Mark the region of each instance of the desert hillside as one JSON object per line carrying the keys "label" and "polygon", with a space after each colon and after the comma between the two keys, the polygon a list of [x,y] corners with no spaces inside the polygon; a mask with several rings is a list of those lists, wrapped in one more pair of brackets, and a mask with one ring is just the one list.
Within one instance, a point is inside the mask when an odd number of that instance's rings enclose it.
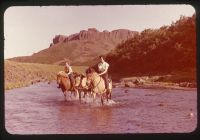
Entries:
{"label": "desert hillside", "polygon": [[117,45],[118,44],[126,40],[135,36],[139,32],[124,29],[120,29],[116,30],[110,32],[105,30],[106,31],[101,32],[94,28],[90,28],[87,30],[83,30],[78,33],[73,34],[68,36],[64,35],[56,35],[52,40],[52,42],[49,47],[45,49],[33,54],[32,56],[18,57],[10,59],[11,60],[21,62],[43,63],[46,64],[62,64],[63,62],[63,58],[66,58],[70,60],[73,65],[88,65],[99,55],[105,54],[114,49]]}
{"label": "desert hillside", "polygon": [[[58,71],[63,70],[63,66],[53,65],[46,64],[26,63],[15,62],[7,60],[5,60],[5,69],[4,67],[5,73],[5,88],[6,90],[15,88],[27,86],[31,84],[33,84],[37,82],[51,82],[52,80],[56,80],[56,73],[57,75]],[[80,66],[78,67],[74,66],[73,69],[77,72],[84,72],[86,67],[82,67]]]}

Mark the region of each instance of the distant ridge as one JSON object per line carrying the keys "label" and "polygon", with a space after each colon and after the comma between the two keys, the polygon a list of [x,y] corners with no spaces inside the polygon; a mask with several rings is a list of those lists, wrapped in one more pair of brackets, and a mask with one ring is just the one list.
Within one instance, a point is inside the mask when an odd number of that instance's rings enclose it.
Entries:
{"label": "distant ridge", "polygon": [[114,30],[110,32],[106,30],[105,30],[101,32],[94,28],[90,28],[87,30],[82,30],[78,33],[72,34],[68,36],[64,35],[56,35],[52,40],[52,42],[49,47],[34,54],[30,56],[27,56],[11,58],[10,60],[21,62],[41,63],[52,64],[63,64],[63,58],[66,58],[70,60],[73,65],[89,65],[93,59],[94,59],[99,55],[105,54],[112,50],[120,43],[125,41],[130,38],[134,37],[139,32],[135,31],[131,31],[126,29],[120,29]]}

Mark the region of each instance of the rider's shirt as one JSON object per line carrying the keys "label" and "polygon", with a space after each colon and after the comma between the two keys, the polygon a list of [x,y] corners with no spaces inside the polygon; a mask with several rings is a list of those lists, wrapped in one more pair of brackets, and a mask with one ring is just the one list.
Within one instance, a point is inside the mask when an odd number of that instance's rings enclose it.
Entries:
{"label": "rider's shirt", "polygon": [[71,67],[67,62],[65,66],[67,69],[67,73],[68,75],[72,73],[73,72]]}
{"label": "rider's shirt", "polygon": [[107,68],[108,70],[109,64],[108,63],[104,61],[105,62],[100,62],[98,65],[99,72],[104,72]]}

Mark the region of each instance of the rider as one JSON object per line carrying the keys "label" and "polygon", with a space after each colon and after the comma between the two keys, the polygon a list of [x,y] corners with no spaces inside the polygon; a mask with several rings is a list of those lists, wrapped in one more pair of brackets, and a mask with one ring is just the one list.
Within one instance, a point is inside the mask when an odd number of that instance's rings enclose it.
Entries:
{"label": "rider", "polygon": [[99,61],[98,66],[99,76],[100,76],[104,79],[105,83],[106,92],[108,93],[109,91],[109,87],[108,76],[108,72],[109,64],[106,62],[105,61],[103,57],[104,56],[99,56],[100,62]]}
{"label": "rider", "polygon": [[64,58],[65,62],[65,71],[68,76],[70,80],[72,85],[72,89],[76,89],[75,84],[75,82],[72,68],[69,64],[69,63],[66,58],[65,60]]}

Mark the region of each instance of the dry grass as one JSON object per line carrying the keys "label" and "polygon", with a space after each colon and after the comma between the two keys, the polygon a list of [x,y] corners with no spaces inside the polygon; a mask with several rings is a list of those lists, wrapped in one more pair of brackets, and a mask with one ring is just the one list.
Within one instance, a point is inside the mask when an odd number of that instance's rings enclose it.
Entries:
{"label": "dry grass", "polygon": [[[6,67],[4,68],[5,74],[5,89],[7,90],[15,88],[27,86],[31,84],[33,84],[37,82],[51,81],[56,80],[56,73],[57,75],[58,71],[63,70],[63,66],[54,65],[46,64],[27,63],[13,62],[14,61],[5,60],[4,66]],[[86,67],[82,66],[75,66],[73,67],[74,71],[82,73],[85,71]]]}

